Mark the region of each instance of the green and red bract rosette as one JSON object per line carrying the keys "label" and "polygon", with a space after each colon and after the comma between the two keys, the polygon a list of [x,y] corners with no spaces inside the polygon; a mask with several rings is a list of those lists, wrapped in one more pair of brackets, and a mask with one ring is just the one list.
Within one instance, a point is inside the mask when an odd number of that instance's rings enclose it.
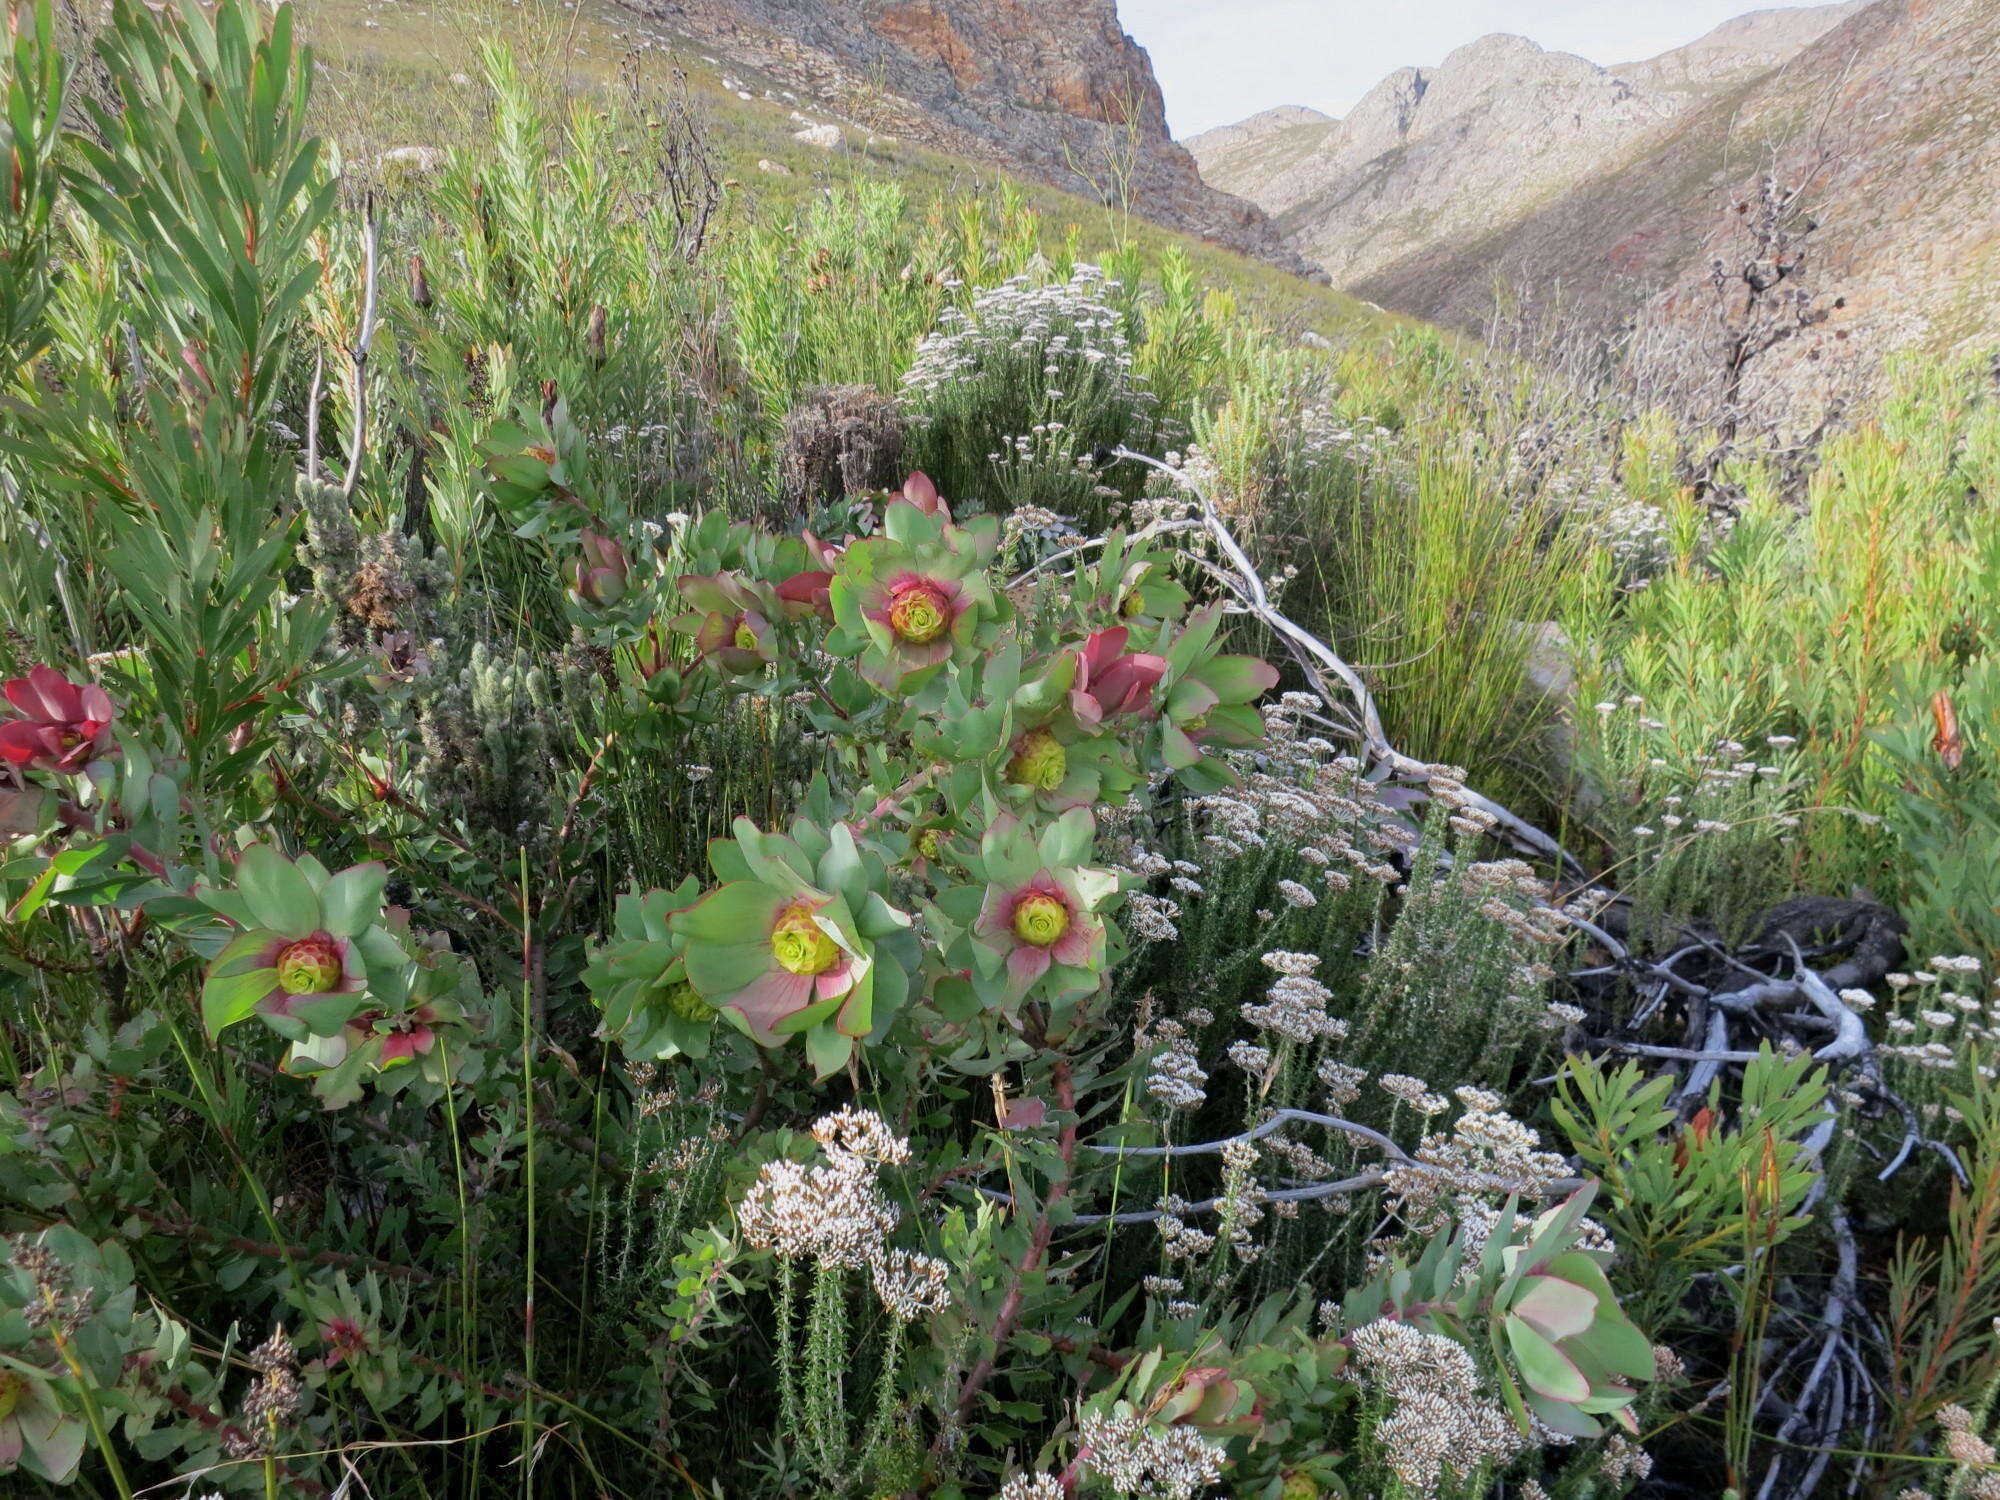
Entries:
{"label": "green and red bract rosette", "polygon": [[473,978],[442,937],[423,938],[409,932],[408,912],[382,905],[387,870],[373,861],[333,874],[308,854],[291,861],[267,845],[253,845],[239,857],[233,888],[197,887],[196,899],[236,928],[210,962],[200,999],[204,1028],[212,1041],[239,1022],[255,1018],[291,1044],[280,1067],[290,1074],[312,1078],[315,1093],[329,1109],[358,1099],[366,1079],[379,1073],[392,1093],[414,1077],[442,1078],[442,1045],[461,1030]]}
{"label": "green and red bract rosette", "polygon": [[903,498],[886,506],[884,535],[855,542],[840,555],[828,591],[836,629],[827,646],[837,654],[856,656],[860,675],[885,694],[907,693],[924,685],[948,661],[965,657],[992,642],[1011,609],[992,587],[986,571],[998,546],[998,525],[990,516],[959,527]]}
{"label": "green and red bract rosette", "polygon": [[1094,823],[1088,811],[1078,808],[1062,814],[1034,837],[1024,825],[1004,816],[985,834],[972,871],[984,881],[970,930],[974,983],[997,1007],[1011,1012],[1033,993],[1058,1001],[1094,992],[1102,985],[1107,949],[1105,910],[1120,888],[1116,873],[1083,865],[1094,840]]}
{"label": "green and red bract rosette", "polygon": [[365,1004],[371,960],[378,969],[407,963],[407,954],[381,923],[386,870],[379,862],[357,865],[334,875],[309,855],[290,861],[269,846],[255,845],[244,851],[238,862],[234,889],[197,888],[196,898],[240,929],[210,964],[201,1000],[204,1027],[212,1040],[230,1026],[255,1016],[291,1042],[336,1035]]}
{"label": "green and red bract rosette", "polygon": [[908,968],[880,950],[908,934],[911,919],[886,901],[887,870],[879,856],[859,846],[844,823],[826,829],[801,818],[790,835],[760,832],[748,819],[737,819],[733,836],[710,846],[710,862],[723,885],[667,920],[668,931],[684,941],[683,970],[696,993],[763,1046],[779,1046],[799,1034],[822,1078],[846,1063],[856,1041],[871,1034],[906,997]]}

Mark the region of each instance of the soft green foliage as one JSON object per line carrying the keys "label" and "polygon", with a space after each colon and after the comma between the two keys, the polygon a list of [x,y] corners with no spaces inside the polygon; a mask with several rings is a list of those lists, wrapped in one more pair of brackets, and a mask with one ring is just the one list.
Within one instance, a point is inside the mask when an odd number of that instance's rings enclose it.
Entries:
{"label": "soft green foliage", "polygon": [[1782,1059],[1766,1049],[1744,1070],[1738,1127],[1724,1125],[1717,1092],[1686,1122],[1667,1103],[1671,1079],[1647,1079],[1632,1062],[1612,1070],[1590,1060],[1576,1059],[1562,1074],[1553,1110],[1556,1121],[1608,1197],[1603,1219],[1622,1251],[1621,1280],[1636,1290],[1635,1304],[1652,1327],[1676,1308],[1695,1277],[1732,1263],[1743,1249],[1746,1220],[1758,1212],[1777,1217],[1773,1246],[1808,1222],[1799,1211],[1816,1178],[1807,1158],[1807,1139],[1830,1119],[1824,1083],[1809,1058]]}

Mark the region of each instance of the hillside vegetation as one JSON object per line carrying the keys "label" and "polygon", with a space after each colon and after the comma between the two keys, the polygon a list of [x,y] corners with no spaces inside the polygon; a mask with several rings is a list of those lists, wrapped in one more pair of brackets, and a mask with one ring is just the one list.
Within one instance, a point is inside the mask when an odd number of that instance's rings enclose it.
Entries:
{"label": "hillside vegetation", "polygon": [[1877,420],[1783,451],[1595,400],[1534,365],[1342,310],[1316,341],[1254,275],[1113,215],[839,157],[806,187],[716,158],[762,108],[705,129],[676,92],[557,77],[523,35],[429,62],[423,130],[381,124],[389,61],[318,70],[287,7],[114,4],[87,52],[46,3],[16,0],[0,86],[0,1477],[10,1494],[374,1497],[1238,1497],[1984,1496],[1999,1486],[1990,1409],[2000,1365],[2000,1108],[1988,1055],[2000,1023],[2000,668],[2000,400],[1977,364],[1904,367]]}

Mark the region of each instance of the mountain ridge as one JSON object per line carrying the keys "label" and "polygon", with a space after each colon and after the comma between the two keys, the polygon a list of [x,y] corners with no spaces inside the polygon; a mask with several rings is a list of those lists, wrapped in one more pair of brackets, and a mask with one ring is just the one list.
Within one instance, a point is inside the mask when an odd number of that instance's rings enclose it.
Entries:
{"label": "mountain ridge", "polygon": [[1496,287],[1517,287],[1554,302],[1571,328],[1596,333],[1693,329],[1715,314],[1712,266],[1739,253],[1735,229],[1766,171],[1801,189],[1815,221],[1810,284],[1829,306],[1829,322],[1772,359],[1762,377],[1808,405],[1842,385],[1867,393],[1891,350],[1912,347],[1943,353],[2000,337],[2000,310],[1977,290],[2000,266],[2000,92],[1991,81],[2000,62],[2000,9],[1986,0],[1878,0],[1744,15],[1690,44],[1644,62],[1606,69],[1511,38],[1486,38],[1453,52],[1439,68],[1391,73],[1343,119],[1320,124],[1272,112],[1187,142],[1210,179],[1265,206],[1297,250],[1325,266],[1335,286],[1405,314],[1476,331],[1494,315]]}

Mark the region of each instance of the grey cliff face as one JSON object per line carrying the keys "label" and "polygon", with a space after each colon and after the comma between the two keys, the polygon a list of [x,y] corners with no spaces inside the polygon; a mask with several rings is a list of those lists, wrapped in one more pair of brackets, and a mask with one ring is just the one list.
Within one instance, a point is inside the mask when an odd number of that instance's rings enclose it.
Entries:
{"label": "grey cliff face", "polygon": [[1167,133],[1163,101],[1146,52],[1122,30],[1113,0],[625,0],[631,6],[815,99],[853,122],[962,155],[1024,171],[1066,189],[1094,196],[1126,184],[1141,215],[1304,273],[1312,268],[1287,245],[1261,208],[1203,182],[1193,158]]}

